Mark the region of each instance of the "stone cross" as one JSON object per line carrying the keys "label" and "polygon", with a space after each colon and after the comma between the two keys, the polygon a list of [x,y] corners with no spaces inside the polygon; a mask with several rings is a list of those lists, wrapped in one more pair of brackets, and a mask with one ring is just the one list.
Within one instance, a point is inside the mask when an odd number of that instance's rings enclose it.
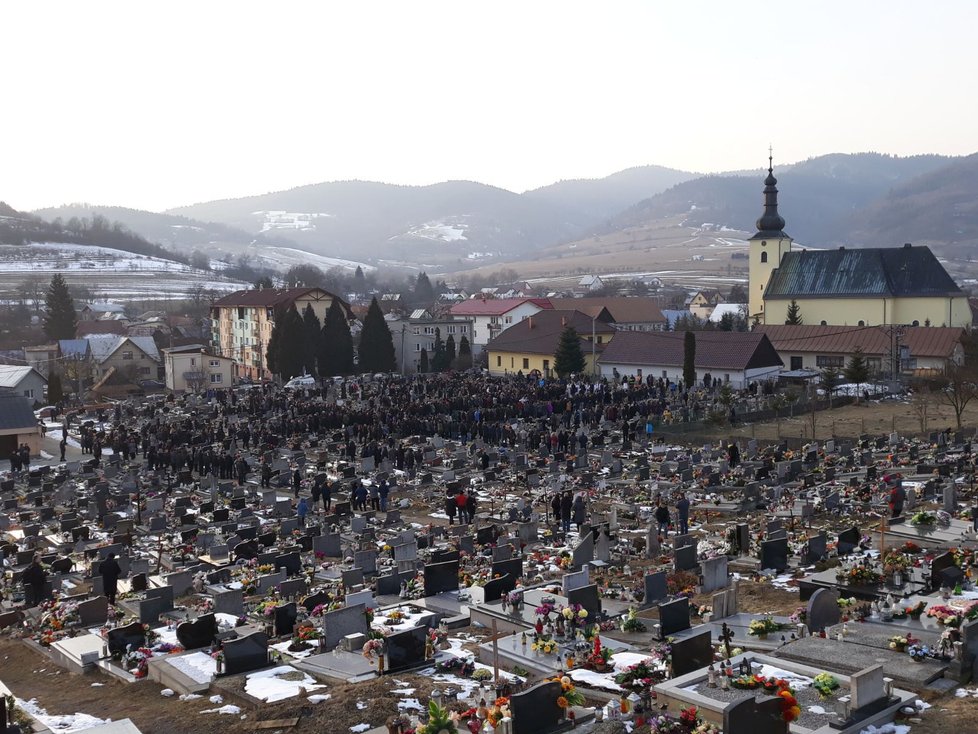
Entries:
{"label": "stone cross", "polygon": [[723,622],[721,626],[721,632],[718,638],[724,645],[725,651],[725,658],[729,660],[731,656],[730,640],[734,637],[734,632],[730,630],[727,623]]}

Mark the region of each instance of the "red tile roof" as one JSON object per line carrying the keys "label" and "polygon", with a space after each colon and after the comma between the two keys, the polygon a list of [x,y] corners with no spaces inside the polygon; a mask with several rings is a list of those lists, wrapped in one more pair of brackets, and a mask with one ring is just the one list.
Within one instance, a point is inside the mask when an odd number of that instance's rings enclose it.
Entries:
{"label": "red tile roof", "polygon": [[472,316],[494,316],[501,315],[525,303],[530,302],[545,310],[553,309],[549,300],[544,298],[527,298],[493,299],[472,298],[455,304],[449,309],[453,315]]}
{"label": "red tile roof", "polygon": [[[566,311],[550,310],[540,312],[503,331],[488,343],[487,350],[551,355],[555,353],[560,334],[566,326],[572,326],[580,335],[591,334],[592,318],[580,311]],[[606,334],[614,332],[610,326],[599,321],[594,323],[596,333]],[[586,353],[591,353],[591,342],[582,337],[582,350]],[[600,351],[605,348],[606,344],[595,344],[595,351]],[[615,332],[614,340],[618,338],[618,332]]]}
{"label": "red tile roof", "polygon": [[[772,344],[765,334],[754,332],[722,332],[696,331],[696,369],[723,369],[738,370],[778,366],[783,364]],[[681,366],[684,362],[684,348],[685,332],[641,332],[619,331],[606,348],[601,358],[603,364],[612,364]]]}
{"label": "red tile roof", "polygon": [[313,291],[320,291],[329,295],[333,295],[321,289],[313,287],[300,287],[296,288],[279,289],[273,288],[240,290],[224,296],[213,303],[214,306],[221,307],[253,306],[264,307],[271,307],[290,304],[296,299],[306,295]]}
{"label": "red tile roof", "polygon": [[[849,354],[858,346],[866,355],[879,356],[891,354],[896,341],[891,332],[891,327],[876,326],[864,327],[853,326],[789,325],[758,325],[753,331],[767,334],[779,352],[790,352],[832,354]],[[900,343],[909,347],[912,357],[925,357],[948,358],[952,355],[963,334],[963,329],[956,327],[893,327],[901,334]]]}

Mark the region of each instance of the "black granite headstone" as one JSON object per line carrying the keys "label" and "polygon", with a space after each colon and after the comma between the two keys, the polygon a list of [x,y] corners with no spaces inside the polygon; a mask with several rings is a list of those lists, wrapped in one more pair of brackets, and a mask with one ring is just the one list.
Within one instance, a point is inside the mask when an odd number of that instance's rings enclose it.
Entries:
{"label": "black granite headstone", "polygon": [[728,705],[724,710],[723,731],[732,733],[745,732],[752,734],[789,734],[789,725],[782,717],[782,699],[775,697],[756,698],[752,696]]}
{"label": "black granite headstone", "polygon": [[246,636],[224,642],[223,647],[225,658],[224,666],[226,675],[233,675],[252,671],[268,666],[268,637],[262,632],[255,632]]}
{"label": "black granite headstone", "polygon": [[218,628],[215,615],[212,613],[203,615],[192,621],[183,622],[177,626],[176,634],[178,640],[183,647],[188,650],[198,649],[212,644],[218,635]]}
{"label": "black granite headstone", "polygon": [[424,596],[432,596],[443,592],[456,590],[459,588],[458,583],[459,561],[453,561],[439,564],[428,564],[424,566]]}
{"label": "black granite headstone", "polygon": [[510,697],[510,704],[514,734],[547,734],[559,728],[564,720],[564,712],[557,704],[557,700],[562,690],[560,681],[548,681],[536,685],[522,693],[515,694]]}
{"label": "black granite headstone", "polygon": [[428,631],[428,627],[417,627],[387,636],[386,641],[387,672],[394,673],[418,667],[426,664],[425,654]]}
{"label": "black granite headstone", "polygon": [[130,646],[134,650],[141,647],[145,647],[146,643],[145,630],[142,623],[138,622],[134,622],[126,626],[114,628],[108,631],[108,646],[110,654],[114,656],[125,654]]}
{"label": "black granite headstone", "polygon": [[279,637],[292,635],[295,625],[297,617],[297,606],[295,602],[275,607],[274,614],[274,623],[275,635]]}
{"label": "black granite headstone", "polygon": [[689,609],[689,600],[685,597],[673,601],[658,605],[660,633],[664,638],[680,631],[690,628]]}
{"label": "black granite headstone", "polygon": [[699,634],[673,641],[671,647],[674,678],[708,666],[713,661],[714,653],[711,638],[711,633],[708,629]]}
{"label": "black granite headstone", "polygon": [[761,546],[761,569],[773,569],[780,572],[788,568],[788,541],[785,537],[781,539],[762,541]]}

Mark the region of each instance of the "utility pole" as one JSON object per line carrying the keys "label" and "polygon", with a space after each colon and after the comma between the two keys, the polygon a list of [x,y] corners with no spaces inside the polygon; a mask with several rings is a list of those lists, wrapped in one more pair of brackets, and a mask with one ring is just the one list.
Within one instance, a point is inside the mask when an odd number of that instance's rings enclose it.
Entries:
{"label": "utility pole", "polygon": [[596,354],[596,316],[592,316],[592,337],[591,341],[592,363],[592,377],[597,375]]}

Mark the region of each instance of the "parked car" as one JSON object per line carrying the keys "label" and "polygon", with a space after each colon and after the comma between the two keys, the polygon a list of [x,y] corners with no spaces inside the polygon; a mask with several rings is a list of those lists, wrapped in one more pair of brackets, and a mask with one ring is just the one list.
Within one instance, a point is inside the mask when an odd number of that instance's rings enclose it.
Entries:
{"label": "parked car", "polygon": [[291,379],[285,383],[285,388],[299,388],[315,386],[317,383],[316,378],[309,375],[302,375]]}

